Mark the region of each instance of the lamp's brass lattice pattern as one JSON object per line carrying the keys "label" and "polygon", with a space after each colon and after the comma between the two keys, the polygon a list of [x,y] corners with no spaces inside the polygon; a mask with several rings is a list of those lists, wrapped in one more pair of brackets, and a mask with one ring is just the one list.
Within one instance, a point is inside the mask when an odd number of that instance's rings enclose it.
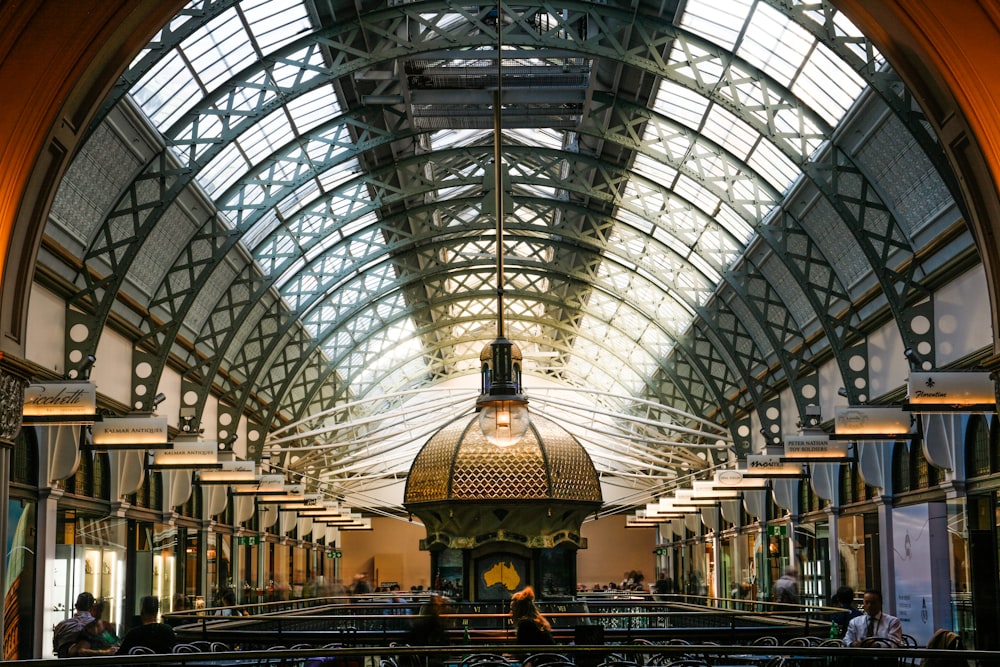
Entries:
{"label": "lamp's brass lattice pattern", "polygon": [[404,503],[438,502],[444,500],[565,500],[591,502],[601,502],[602,496],[596,470],[590,457],[576,439],[556,424],[533,414],[531,428],[521,441],[511,447],[501,448],[487,442],[478,427],[475,416],[455,421],[445,426],[424,445],[410,469]]}

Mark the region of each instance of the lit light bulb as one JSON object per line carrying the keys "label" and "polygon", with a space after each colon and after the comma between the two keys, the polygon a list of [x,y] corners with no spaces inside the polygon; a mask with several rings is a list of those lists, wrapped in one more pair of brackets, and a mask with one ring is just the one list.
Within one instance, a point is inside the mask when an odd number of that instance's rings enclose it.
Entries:
{"label": "lit light bulb", "polygon": [[479,424],[485,438],[492,444],[502,447],[512,446],[521,440],[527,431],[530,423],[526,402],[507,400],[501,400],[483,403],[479,415]]}

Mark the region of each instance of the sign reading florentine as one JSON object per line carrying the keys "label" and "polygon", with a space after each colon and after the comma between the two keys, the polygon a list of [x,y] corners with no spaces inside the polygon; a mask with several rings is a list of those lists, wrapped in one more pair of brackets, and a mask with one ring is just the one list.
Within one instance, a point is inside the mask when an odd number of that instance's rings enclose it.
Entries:
{"label": "sign reading florentine", "polygon": [[24,392],[24,400],[22,414],[26,417],[50,417],[92,415],[96,414],[96,385],[88,382],[67,382],[63,383],[38,383],[28,385]]}
{"label": "sign reading florentine", "polygon": [[944,405],[955,406],[978,405],[995,405],[996,399],[993,382],[988,372],[934,372],[911,372],[909,378],[909,403],[913,405]]}
{"label": "sign reading florentine", "polygon": [[91,429],[94,446],[99,447],[128,448],[145,448],[162,447],[168,445],[168,425],[166,417],[126,417],[122,418],[108,418],[94,424]]}

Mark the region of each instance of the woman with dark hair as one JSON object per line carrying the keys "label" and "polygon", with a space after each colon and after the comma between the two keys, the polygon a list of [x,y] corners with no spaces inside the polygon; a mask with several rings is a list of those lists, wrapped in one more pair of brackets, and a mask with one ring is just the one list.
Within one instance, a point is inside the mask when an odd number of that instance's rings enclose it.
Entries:
{"label": "woman with dark hair", "polygon": [[535,595],[532,587],[528,586],[513,595],[511,599],[510,612],[512,621],[516,627],[516,643],[520,645],[551,645],[555,643],[552,634],[550,624],[539,611],[535,604]]}

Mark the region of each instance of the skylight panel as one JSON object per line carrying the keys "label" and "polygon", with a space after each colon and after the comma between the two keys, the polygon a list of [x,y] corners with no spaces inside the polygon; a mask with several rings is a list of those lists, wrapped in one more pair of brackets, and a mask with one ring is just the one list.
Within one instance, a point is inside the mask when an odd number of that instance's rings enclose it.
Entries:
{"label": "skylight panel", "polygon": [[[319,241],[308,249],[307,258],[311,261],[320,256],[332,247],[342,241],[342,234],[334,233],[332,221],[325,218],[318,218],[323,224],[317,227],[317,232],[320,232]],[[349,234],[345,226],[338,231],[347,234],[347,238],[354,236],[362,239],[370,245],[374,245],[376,237],[380,238],[378,230],[373,227],[379,222],[375,213],[369,212],[357,219],[351,224],[351,228],[358,228],[355,232]],[[322,233],[326,227],[331,227],[326,233]]]}
{"label": "skylight panel", "polygon": [[276,110],[260,121],[247,129],[237,140],[251,163],[257,164],[265,157],[275,152],[276,148],[288,142],[294,135],[286,115],[280,110]]}
{"label": "skylight panel", "polygon": [[245,31],[243,23],[235,12],[226,12],[223,16],[211,22],[206,31],[200,31],[183,42],[181,49],[185,57],[207,90],[214,90],[223,82],[229,79],[238,71],[244,68],[246,64],[257,60],[257,55],[252,46],[252,37]]}
{"label": "skylight panel", "polygon": [[545,199],[554,199],[558,197],[559,191],[554,187],[530,183],[519,182],[512,186],[516,192],[523,192],[529,195]]}
{"label": "skylight panel", "polygon": [[357,158],[353,158],[331,166],[318,176],[320,183],[324,190],[330,192],[338,189],[344,184],[357,176],[361,170]]}
{"label": "skylight panel", "polygon": [[685,10],[680,19],[680,26],[730,50],[734,46],[751,7],[751,0],[727,0],[723,3],[716,0],[689,0],[685,6]]}
{"label": "skylight panel", "polygon": [[847,63],[834,55],[824,47],[819,47],[810,57],[793,87],[793,92],[811,107],[816,110],[832,125],[838,123],[866,85],[863,79],[850,69]]}
{"label": "skylight panel", "polygon": [[643,154],[637,154],[632,168],[640,175],[648,179],[665,187],[669,187],[673,181],[677,174],[676,170],[666,165]]}
{"label": "skylight panel", "polygon": [[463,147],[480,143],[482,139],[491,134],[490,130],[470,129],[448,129],[435,132],[430,136],[430,143],[433,149],[438,149],[450,147]]}
{"label": "skylight panel", "polygon": [[692,203],[700,209],[707,215],[712,216],[720,204],[719,198],[704,188],[701,184],[696,182],[685,176],[680,175],[676,183],[674,190],[687,201]]}
{"label": "skylight panel", "polygon": [[249,168],[250,164],[240,149],[239,145],[234,142],[226,145],[223,149],[206,167],[199,171],[197,178],[199,183],[211,197],[215,198],[242,175]]}
{"label": "skylight panel", "polygon": [[722,146],[741,160],[745,160],[756,143],[761,140],[761,135],[727,110],[717,105],[713,105],[706,116],[703,133],[708,138]]}
{"label": "skylight panel", "polygon": [[683,124],[694,131],[700,128],[704,114],[710,103],[709,100],[695,91],[674,82],[664,79],[660,83],[653,109],[666,117]]}
{"label": "skylight panel", "polygon": [[744,217],[739,215],[736,211],[727,204],[722,204],[714,213],[713,217],[742,244],[747,244],[754,233],[753,229]]}
{"label": "skylight panel", "polygon": [[506,130],[503,133],[508,134],[517,139],[520,144],[528,146],[539,146],[554,149],[561,149],[563,142],[562,133],[550,128],[519,128]]}
{"label": "skylight panel", "polygon": [[789,87],[800,67],[815,45],[813,37],[787,16],[760,2],[755,7],[748,23],[746,33],[736,52],[737,55],[786,87]]}
{"label": "skylight panel", "polygon": [[326,67],[321,50],[317,49],[304,48],[274,63],[270,71],[270,78],[283,90],[289,90],[298,85],[306,84],[319,77],[324,77]]}
{"label": "skylight panel", "polygon": [[289,114],[292,118],[297,132],[303,134],[337,116],[341,111],[338,98],[332,86],[325,85],[312,90],[289,101],[287,107]]}
{"label": "skylight panel", "polygon": [[175,51],[160,60],[131,90],[130,94],[143,112],[155,126],[162,128],[170,126],[175,122],[202,97],[202,90],[179,53]]}
{"label": "skylight panel", "polygon": [[300,36],[300,34],[312,29],[303,3],[284,3],[271,0],[243,0],[240,6],[263,53],[268,54]]}

